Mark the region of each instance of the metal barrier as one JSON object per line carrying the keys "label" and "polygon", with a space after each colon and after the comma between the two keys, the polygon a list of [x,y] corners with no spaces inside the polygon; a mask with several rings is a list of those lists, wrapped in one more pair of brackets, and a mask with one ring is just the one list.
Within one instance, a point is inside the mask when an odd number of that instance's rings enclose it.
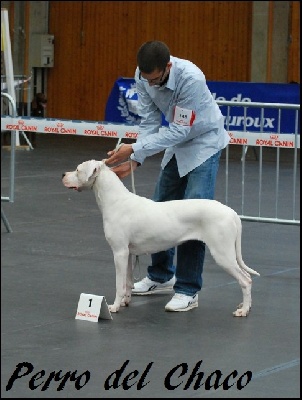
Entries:
{"label": "metal barrier", "polygon": [[[259,150],[259,157],[258,162],[259,166],[258,193],[257,205],[258,209],[254,215],[250,215],[246,209],[246,188],[247,184],[246,177],[247,158],[246,156],[249,145],[242,144],[241,171],[241,214],[240,216],[242,220],[283,224],[300,225],[300,216],[297,218],[298,209],[297,207],[300,203],[300,197],[297,201],[299,180],[298,173],[300,169],[298,165],[298,147],[300,150],[300,136],[298,133],[300,105],[294,104],[243,102],[217,101],[219,106],[227,106],[226,124],[226,128],[231,134],[236,133],[238,137],[238,132],[230,132],[231,128],[229,124],[231,107],[243,107],[243,136],[251,139],[252,146],[258,146]],[[261,137],[265,136],[273,139],[267,142],[270,148],[274,147],[276,152],[276,157],[275,172],[273,169],[268,179],[274,179],[275,183],[274,187],[275,191],[274,202],[274,215],[271,217],[264,215],[262,211],[264,207],[264,188],[263,183],[264,179],[263,158],[263,149],[265,145],[262,140],[256,140],[260,133]],[[290,216],[286,217],[280,216],[279,200],[281,180],[280,155],[280,150],[293,152],[291,177],[287,170],[286,179],[291,179],[292,185],[292,189],[290,198],[291,206]],[[265,121],[264,112],[265,108],[273,108],[278,110],[277,131],[271,134],[263,133],[264,121]],[[289,135],[283,135],[280,130],[282,113],[283,109],[294,110],[294,132]],[[246,123],[247,119],[247,108],[260,108],[261,113],[260,118],[259,133],[255,132],[248,132]],[[225,197],[224,202],[229,205],[229,192],[230,188],[229,179],[229,147],[226,148],[226,170],[225,174],[226,184]],[[279,136],[289,138],[290,142],[290,148],[283,149],[279,146],[285,141],[276,140]],[[286,207],[288,212],[288,206],[283,203],[282,210]],[[272,201],[269,197],[268,202],[271,207]],[[265,212],[268,213],[268,206]],[[236,144],[235,140],[232,144]]]}
{"label": "metal barrier", "polygon": [[[14,75],[15,95],[16,98],[15,103],[16,112],[20,117],[29,116],[31,115],[31,82],[32,74],[28,77],[21,75]],[[28,139],[24,131],[16,132],[16,145],[19,146],[20,144],[19,133],[21,133],[29,148],[33,150],[33,147],[31,143]],[[1,99],[1,115],[10,114],[9,106],[10,102],[3,101],[4,95]],[[7,94],[7,84],[5,75],[1,75],[1,94]],[[24,95],[26,93],[27,100],[28,101],[24,102]],[[26,84],[26,86],[23,85]]]}
{"label": "metal barrier", "polygon": [[[300,170],[298,160],[298,149],[300,149],[300,136],[298,132],[300,105],[294,104],[266,103],[218,101],[219,106],[227,106],[226,121],[226,127],[231,137],[231,145],[242,145],[241,168],[235,162],[231,164],[229,154],[231,146],[226,147],[225,190],[225,197],[222,202],[237,210],[241,208],[240,216],[242,220],[283,224],[300,225],[300,217],[297,216],[300,200],[298,187]],[[2,129],[11,130],[28,131],[40,133],[67,134],[98,137],[136,139],[138,134],[138,125],[129,125],[99,121],[79,121],[35,118],[25,117],[14,118],[1,116]],[[247,159],[247,151],[248,147],[259,149],[258,166],[259,171],[258,178],[258,195],[256,196],[253,190],[248,188],[249,181],[248,168],[255,168],[255,161],[251,162]],[[277,130],[270,133],[264,132],[264,108],[273,108],[278,110],[278,125]],[[230,107],[243,107],[243,131],[232,131],[229,125]],[[252,132],[247,130],[247,110],[257,106],[261,111],[261,115],[259,127],[259,132]],[[284,109],[294,110],[294,132],[289,134],[281,133],[281,116]],[[276,163],[272,166],[271,162],[266,164],[263,155],[264,149],[274,150],[276,154]],[[293,160],[289,167],[288,160],[285,168],[281,162],[280,150],[293,153]],[[238,174],[238,169],[241,169],[240,186],[238,178],[234,183],[229,177]],[[288,200],[284,201],[284,195],[281,200],[281,190],[289,193]],[[267,173],[264,169],[264,165],[270,169]],[[229,199],[229,191],[235,194]]]}
{"label": "metal barrier", "polygon": [[[9,196],[5,197],[1,195],[1,201],[14,203],[14,198],[15,164],[15,160],[16,138],[16,132],[15,130],[11,130],[11,144],[10,167],[10,177],[9,192]],[[16,104],[12,96],[11,96],[7,93],[1,93],[1,97],[6,97],[11,104],[12,106],[12,116],[15,118],[17,115]],[[6,217],[4,212],[1,206],[1,218],[3,221],[5,225],[8,232],[12,232],[12,229]]]}
{"label": "metal barrier", "polygon": [[[31,106],[32,88],[31,81],[32,75],[28,76],[22,75],[14,75],[15,88],[16,102],[15,101],[16,106],[17,114],[21,116],[26,115],[31,115]],[[1,74],[1,93],[6,93],[7,89],[6,76]],[[1,100],[1,114],[5,114],[5,106]],[[24,99],[26,93],[27,101],[24,103]]]}

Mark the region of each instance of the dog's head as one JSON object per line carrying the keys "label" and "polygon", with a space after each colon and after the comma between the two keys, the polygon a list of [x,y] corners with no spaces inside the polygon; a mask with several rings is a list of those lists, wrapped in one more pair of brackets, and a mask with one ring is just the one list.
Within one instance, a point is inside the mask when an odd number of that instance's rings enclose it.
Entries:
{"label": "dog's head", "polygon": [[89,160],[79,165],[75,171],[67,172],[63,173],[62,178],[63,185],[68,188],[80,191],[87,189],[92,189],[94,183],[96,178],[99,174],[101,168],[106,167],[104,161]]}

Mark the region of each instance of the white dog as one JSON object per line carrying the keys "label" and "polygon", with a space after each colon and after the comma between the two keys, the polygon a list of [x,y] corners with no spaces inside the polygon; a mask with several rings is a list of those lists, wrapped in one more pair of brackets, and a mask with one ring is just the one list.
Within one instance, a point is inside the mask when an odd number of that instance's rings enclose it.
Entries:
{"label": "white dog", "polygon": [[116,271],[116,295],[114,304],[109,306],[110,312],[117,312],[120,307],[130,303],[133,284],[132,267],[132,255],[151,254],[171,248],[189,240],[199,240],[205,242],[216,262],[237,280],[242,289],[243,301],[232,315],[240,317],[247,316],[251,307],[251,286],[252,282],[250,274],[259,275],[258,273],[244,264],[241,252],[241,237],[242,231],[241,220],[234,210],[214,200],[198,199],[178,200],[163,202],[155,202],[130,192],[112,170],[102,161],[89,160],[79,165],[75,171],[64,173],[62,179],[64,186],[80,191],[86,189],[94,189],[97,203],[103,216],[103,225],[105,236],[113,252]]}

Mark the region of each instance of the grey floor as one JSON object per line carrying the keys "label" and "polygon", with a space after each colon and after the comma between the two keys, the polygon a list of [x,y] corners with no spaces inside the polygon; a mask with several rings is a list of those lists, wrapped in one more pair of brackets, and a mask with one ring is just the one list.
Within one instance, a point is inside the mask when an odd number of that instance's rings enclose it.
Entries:
{"label": "grey floor", "polygon": [[[103,233],[101,216],[92,192],[77,193],[62,186],[61,177],[63,172],[75,169],[78,164],[89,159],[102,159],[117,141],[110,139],[47,135],[40,134],[37,138],[37,146],[33,151],[17,150],[16,158],[15,203],[2,203],[2,208],[14,232],[9,233],[1,220],[1,278],[2,296],[1,397],[10,398],[299,398],[300,392],[300,228],[296,226],[249,222],[243,221],[243,255],[246,263],[262,275],[253,279],[253,308],[248,318],[233,318],[232,313],[241,299],[241,292],[237,283],[216,265],[207,252],[204,270],[204,286],[199,295],[199,307],[189,312],[181,313],[166,313],[163,308],[172,295],[134,296],[130,306],[113,315],[113,320],[101,320],[97,323],[75,320],[80,293],[86,293],[104,296],[109,305],[115,298],[115,273],[112,254]],[[136,193],[151,198],[159,169],[160,156],[154,156],[135,172]],[[10,152],[2,149],[1,193],[7,195],[9,179],[8,169]],[[149,256],[141,256],[135,272],[136,278],[144,277]],[[217,199],[222,201],[223,173],[224,165],[222,161],[217,184]],[[250,373],[253,379],[240,390],[240,382],[244,386]],[[288,201],[289,193],[285,188],[282,199]],[[131,191],[131,182],[128,178],[124,182]],[[256,167],[252,181],[257,182]],[[229,197],[236,197],[235,191],[231,191]],[[106,381],[112,386],[105,391]]]}

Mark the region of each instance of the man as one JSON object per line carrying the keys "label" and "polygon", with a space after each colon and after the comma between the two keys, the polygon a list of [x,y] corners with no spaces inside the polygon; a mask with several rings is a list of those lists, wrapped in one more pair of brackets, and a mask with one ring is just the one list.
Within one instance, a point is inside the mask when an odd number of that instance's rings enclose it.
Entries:
{"label": "man", "polygon": [[[221,152],[229,143],[229,136],[225,130],[223,117],[206,84],[206,80],[202,71],[190,61],[171,56],[169,49],[165,43],[158,41],[150,41],[143,44],[138,51],[135,77],[138,96],[138,113],[141,117],[138,139],[134,144],[124,144],[116,151],[109,151],[106,163],[110,165],[121,162],[129,158],[131,159],[111,169],[121,178],[130,174],[132,165],[133,170],[144,162],[145,158],[165,150],[161,165],[162,169],[157,182],[154,195],[154,201],[200,198],[213,199],[217,174]],[[202,286],[202,276],[205,252],[205,243],[198,241],[189,241],[177,247],[177,267],[173,265],[175,248],[151,255],[152,263],[148,268],[147,277],[135,284],[132,293],[139,295],[150,294],[174,289],[175,294],[165,307],[165,311],[186,311],[198,306],[198,293]],[[161,128],[162,112],[169,123],[169,127]]]}

